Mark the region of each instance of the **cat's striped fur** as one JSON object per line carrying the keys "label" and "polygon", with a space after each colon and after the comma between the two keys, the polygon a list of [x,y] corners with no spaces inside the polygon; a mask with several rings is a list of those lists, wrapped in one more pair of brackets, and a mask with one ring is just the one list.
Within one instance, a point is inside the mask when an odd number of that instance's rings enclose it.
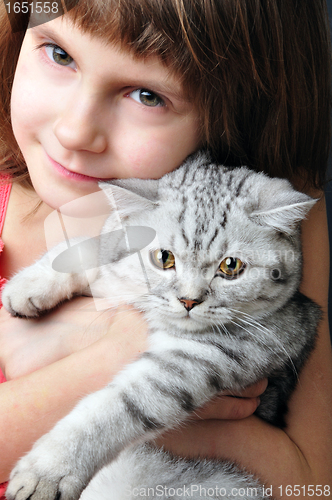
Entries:
{"label": "cat's striped fur", "polygon": [[[192,485],[226,488],[228,497],[232,488],[255,488],[254,492],[232,498],[266,498],[258,479],[228,463],[180,461],[140,443],[151,439],[163,431],[180,424],[221,390],[238,390],[265,377],[269,377],[269,384],[256,414],[273,424],[283,426],[288,399],[296,383],[298,373],[313,347],[320,312],[318,307],[298,291],[301,273],[300,222],[314,203],[311,198],[294,190],[287,181],[268,177],[244,168],[227,168],[212,164],[204,153],[190,158],[182,167],[158,180],[118,180],[102,186],[116,207],[124,225],[149,227],[156,231],[159,243],[153,242],[138,255],[115,243],[110,235],[117,227],[113,215],[108,219],[101,238],[100,262],[105,263],[92,287],[93,293],[108,297],[112,304],[125,298],[144,313],[150,327],[150,347],[140,358],[128,366],[104,389],[87,397],[48,434],[38,441],[30,453],[19,462],[13,471],[8,491],[8,499],[56,499],[61,491],[61,500],[77,499],[92,477],[103,467],[113,461],[82,495],[84,500],[136,498],[137,488],[152,487],[145,498],[168,498],[166,494],[151,496],[153,488],[160,485],[177,488]],[[38,310],[52,307],[64,297],[54,294],[57,273],[48,273],[48,280],[43,280],[45,261],[41,261],[15,277],[4,293],[4,304],[20,315],[28,314],[24,308],[15,305],[15,294],[19,295],[28,274],[41,276],[40,294],[16,299],[35,305]],[[69,275],[72,285],[71,294],[78,293],[87,284],[85,275]],[[169,268],[156,268],[155,255],[163,259],[172,255],[175,260]],[[214,493],[204,498],[222,498]],[[200,492],[190,498],[202,498]],[[143,262],[144,273],[138,265]]]}

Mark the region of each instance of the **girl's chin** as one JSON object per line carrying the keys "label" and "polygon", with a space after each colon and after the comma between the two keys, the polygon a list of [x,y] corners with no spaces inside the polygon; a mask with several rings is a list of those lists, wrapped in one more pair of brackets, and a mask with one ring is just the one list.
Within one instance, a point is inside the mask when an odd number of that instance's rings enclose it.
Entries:
{"label": "girl's chin", "polygon": [[89,184],[89,186],[85,186],[84,190],[81,185],[79,190],[77,185],[75,189],[70,189],[67,185],[66,187],[53,184],[51,188],[47,187],[45,188],[40,186],[34,185],[35,190],[42,201],[47,205],[54,210],[60,210],[64,206],[81,198],[93,193],[99,192],[100,190],[97,183]]}

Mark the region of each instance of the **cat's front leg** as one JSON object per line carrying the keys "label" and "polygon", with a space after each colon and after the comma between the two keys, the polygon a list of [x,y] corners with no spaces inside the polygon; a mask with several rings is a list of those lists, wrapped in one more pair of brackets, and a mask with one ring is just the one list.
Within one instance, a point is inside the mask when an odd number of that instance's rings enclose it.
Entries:
{"label": "cat's front leg", "polygon": [[[216,388],[206,382],[204,375],[204,367],[189,371],[187,375],[176,362],[169,361],[170,356],[166,353],[164,359],[151,352],[145,354],[138,360],[125,368],[116,378],[112,384],[82,400],[73,411],[57,424],[52,431],[36,443],[31,452],[20,460],[12,472],[7,494],[8,500],[54,500],[60,497],[63,500],[76,500],[89,481],[101,468],[115,459],[120,452],[131,443],[152,438],[162,431],[183,421],[196,407],[200,406],[216,393]],[[193,389],[188,388],[193,385]]]}
{"label": "cat's front leg", "polygon": [[[63,242],[47,253],[32,265],[18,272],[6,285],[2,294],[2,301],[4,306],[13,316],[26,317],[37,317],[46,311],[50,310],[64,300],[69,299],[74,295],[81,295],[88,285],[88,280],[86,272],[58,272],[52,266],[54,259],[62,254],[66,257],[64,252],[68,251],[68,246],[66,242]],[[97,245],[95,249],[91,243],[91,254],[95,253],[97,256]],[[73,240],[77,247],[80,240]],[[89,259],[94,259],[93,255]]]}
{"label": "cat's front leg", "polygon": [[[105,401],[98,396],[103,390],[86,398],[68,415],[63,419],[47,434],[37,441],[30,452],[19,461],[12,471],[6,495],[7,500],[54,500],[60,498],[64,500],[75,500],[79,498],[81,493],[98,469],[99,464],[103,465],[112,459],[112,452],[108,449],[107,434],[111,430],[105,421],[103,413]],[[119,427],[116,431],[120,430],[120,422],[117,422]],[[100,424],[100,433],[98,432]]]}
{"label": "cat's front leg", "polygon": [[37,441],[30,452],[18,462],[11,474],[9,484],[6,495],[8,500],[55,500],[59,498],[63,500],[77,500],[83,490],[98,470],[113,460],[123,448],[140,436],[146,434],[146,426],[140,422],[132,423],[132,416],[126,411],[122,388],[118,389],[112,385],[87,397],[68,415],[63,419],[46,435]]}

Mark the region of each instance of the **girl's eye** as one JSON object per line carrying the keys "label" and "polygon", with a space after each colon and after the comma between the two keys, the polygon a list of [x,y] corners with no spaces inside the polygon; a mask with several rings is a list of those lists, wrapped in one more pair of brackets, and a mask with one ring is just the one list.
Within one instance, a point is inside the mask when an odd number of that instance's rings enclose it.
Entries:
{"label": "girl's eye", "polygon": [[220,273],[221,271],[221,276],[226,278],[229,279],[234,279],[238,277],[244,270],[245,268],[245,264],[238,258],[231,257],[227,257],[220,263],[219,268]]}
{"label": "girl's eye", "polygon": [[146,89],[137,89],[129,94],[134,100],[149,107],[161,107],[165,106],[165,102],[158,95],[153,92]]}
{"label": "girl's eye", "polygon": [[158,249],[150,252],[150,259],[153,264],[160,269],[170,269],[175,267],[175,258],[172,252],[162,249]]}
{"label": "girl's eye", "polygon": [[63,66],[70,66],[74,61],[72,57],[60,47],[56,45],[50,44],[46,45],[45,46],[45,50],[49,58],[56,63]]}

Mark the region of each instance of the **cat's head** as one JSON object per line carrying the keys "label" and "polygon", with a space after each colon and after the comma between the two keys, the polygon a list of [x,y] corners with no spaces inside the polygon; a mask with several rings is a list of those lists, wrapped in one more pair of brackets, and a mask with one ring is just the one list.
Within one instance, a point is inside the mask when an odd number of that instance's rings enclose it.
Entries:
{"label": "cat's head", "polygon": [[[134,255],[118,255],[104,272],[115,273],[121,277],[123,290],[138,289],[134,303],[146,311],[152,320],[190,331],[204,330],[208,325],[225,324],[236,320],[239,314],[258,318],[274,312],[287,302],[297,288],[301,277],[301,255],[299,225],[315,202],[312,198],[293,189],[288,180],[272,179],[261,173],[256,173],[246,168],[228,168],[212,164],[205,155],[199,154],[188,159],[182,167],[158,180],[144,180],[136,179],[118,180],[101,184],[115,206],[124,226],[151,228],[157,237]],[[105,240],[102,251],[116,253],[114,245],[109,249]]]}

